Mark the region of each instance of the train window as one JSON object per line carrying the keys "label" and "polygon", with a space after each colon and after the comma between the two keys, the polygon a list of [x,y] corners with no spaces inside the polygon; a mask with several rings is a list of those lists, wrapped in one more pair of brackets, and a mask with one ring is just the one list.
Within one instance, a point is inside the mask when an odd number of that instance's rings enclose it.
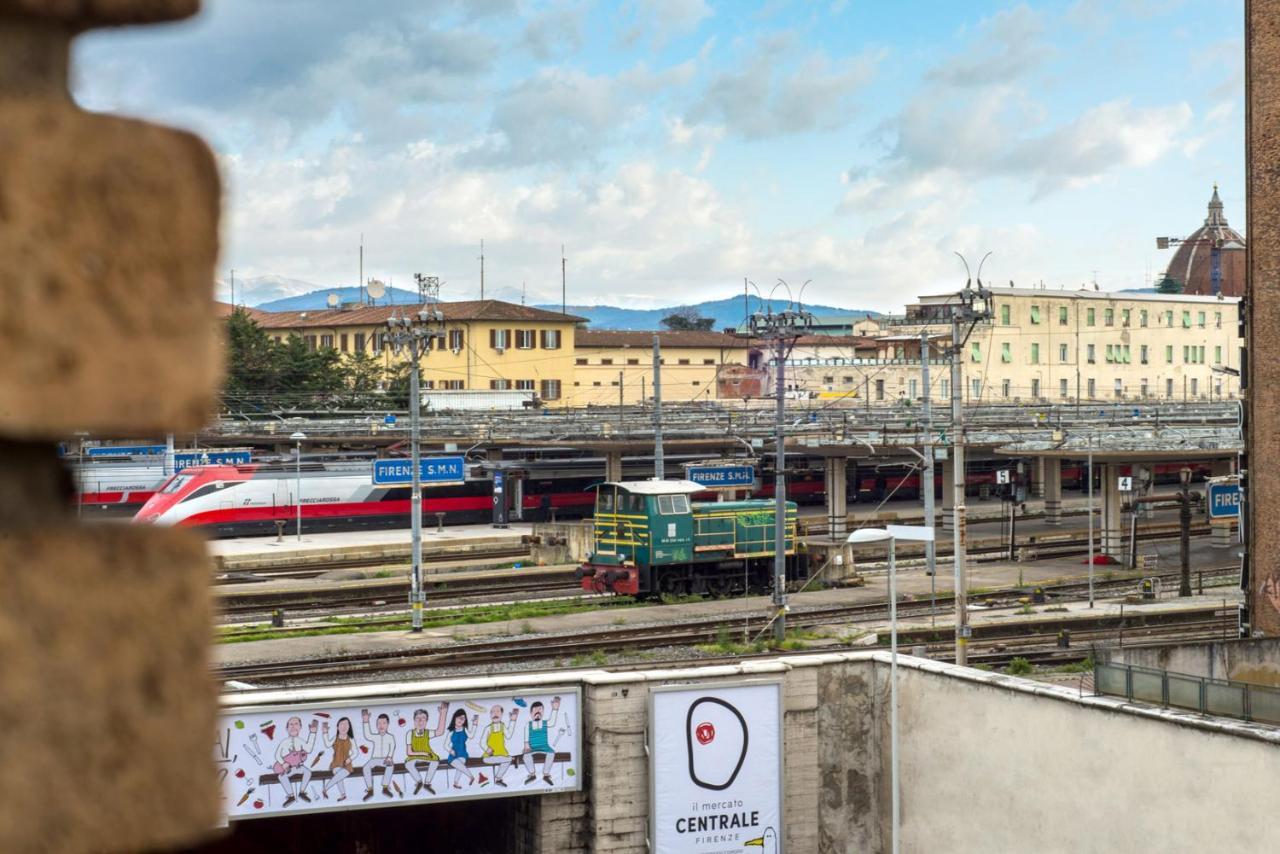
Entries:
{"label": "train window", "polygon": [[166,484],[160,490],[162,494],[170,494],[179,490],[192,480],[192,476],[186,475],[184,476],[175,476]]}
{"label": "train window", "polygon": [[666,495],[662,496],[658,496],[658,505],[660,513],[667,515],[686,513],[690,512],[690,509],[687,497],[683,495]]}
{"label": "train window", "polygon": [[609,513],[613,512],[614,502],[614,492],[610,490],[602,490],[598,492],[597,503],[597,511],[602,512]]}

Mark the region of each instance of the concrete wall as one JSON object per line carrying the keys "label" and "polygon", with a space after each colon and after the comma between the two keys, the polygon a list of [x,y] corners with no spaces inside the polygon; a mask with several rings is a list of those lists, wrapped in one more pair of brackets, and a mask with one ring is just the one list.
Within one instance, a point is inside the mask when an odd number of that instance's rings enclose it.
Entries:
{"label": "concrete wall", "polygon": [[1165,710],[1136,708],[1111,698],[1083,697],[1068,689],[917,660],[900,670],[902,707],[903,851],[1000,852],[1228,851],[1247,852],[1275,850],[1274,825],[1259,817],[1272,814],[1257,794],[1280,789],[1279,730]]}
{"label": "concrete wall", "polygon": [[1203,677],[1234,680],[1280,687],[1280,638],[1257,638],[1252,639],[1146,647],[1129,647],[1109,651],[1110,663],[1135,665]]}

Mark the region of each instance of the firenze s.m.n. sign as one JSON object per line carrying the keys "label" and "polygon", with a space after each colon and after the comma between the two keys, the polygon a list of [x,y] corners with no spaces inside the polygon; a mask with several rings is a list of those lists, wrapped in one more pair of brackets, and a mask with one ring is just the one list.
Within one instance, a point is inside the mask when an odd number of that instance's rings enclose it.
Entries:
{"label": "firenze s.m.n. sign", "polygon": [[654,850],[660,854],[722,854],[733,851],[773,854],[782,850],[782,685],[774,680],[745,683],[717,683],[654,689],[650,697],[651,819]]}

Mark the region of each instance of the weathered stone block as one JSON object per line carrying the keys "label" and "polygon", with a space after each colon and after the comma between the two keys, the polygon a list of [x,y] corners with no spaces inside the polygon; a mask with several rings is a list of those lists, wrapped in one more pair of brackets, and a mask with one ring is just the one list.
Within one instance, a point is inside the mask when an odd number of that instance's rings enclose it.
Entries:
{"label": "weathered stone block", "polygon": [[176,20],[191,16],[200,9],[200,0],[0,0],[0,16],[6,15],[41,18],[57,21],[77,30],[101,26],[136,24]]}
{"label": "weathered stone block", "polygon": [[0,533],[0,739],[0,766],[6,770],[0,788],[0,851],[129,851],[187,843],[216,821],[219,795],[212,750],[217,696],[207,666],[211,627],[207,563],[202,540],[186,531],[109,526],[76,528],[70,526]]}
{"label": "weathered stone block", "polygon": [[0,102],[0,433],[19,438],[59,438],[78,430],[121,435],[145,435],[196,430],[207,422],[220,376],[219,337],[213,310],[213,274],[216,261],[219,184],[211,152],[196,136],[129,120],[83,113],[70,104],[48,99],[9,99]]}

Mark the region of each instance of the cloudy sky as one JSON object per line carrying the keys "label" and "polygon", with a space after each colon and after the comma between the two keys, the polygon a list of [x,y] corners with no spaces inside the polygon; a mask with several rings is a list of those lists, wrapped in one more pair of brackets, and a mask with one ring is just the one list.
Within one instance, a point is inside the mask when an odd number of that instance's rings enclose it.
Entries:
{"label": "cloudy sky", "polygon": [[1095,277],[1104,289],[1139,287],[1168,261],[1152,238],[1194,230],[1216,179],[1232,226],[1244,227],[1242,13],[1240,0],[1085,0],[1057,3],[680,0],[378,0],[208,0],[199,19],[165,27],[88,34],[76,43],[76,96],[86,107],[142,115],[201,132],[218,153],[227,191],[222,265],[243,277],[274,274],[330,286],[355,283],[360,235],[364,233],[367,272],[409,287],[414,271],[441,275],[446,299],[477,294],[479,242],[486,241],[486,287],[514,294],[526,282],[531,300],[559,301],[560,244],[568,256],[570,302],[661,305],[739,294],[744,275],[761,284],[812,279],[805,299],[852,307],[895,309],[908,296],[963,283],[956,250],[974,258],[991,249],[984,279],[1073,286]]}

